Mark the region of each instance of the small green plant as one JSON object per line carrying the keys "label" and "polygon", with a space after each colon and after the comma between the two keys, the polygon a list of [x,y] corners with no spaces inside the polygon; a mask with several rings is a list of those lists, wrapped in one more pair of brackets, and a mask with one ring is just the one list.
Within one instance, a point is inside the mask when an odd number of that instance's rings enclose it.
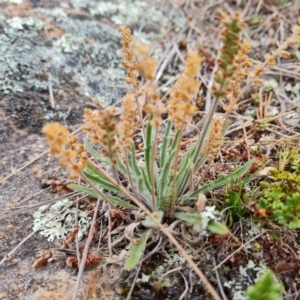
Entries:
{"label": "small green plant", "polygon": [[227,191],[225,197],[225,204],[226,208],[224,209],[224,213],[226,210],[228,220],[227,223],[230,228],[233,224],[233,223],[241,219],[241,217],[245,215],[248,211],[245,207],[244,204],[246,204],[247,200],[245,196],[245,193],[244,188],[245,190],[246,181],[241,179],[236,179],[238,180],[231,180],[227,188]]}
{"label": "small green plant", "polygon": [[255,285],[249,288],[246,293],[249,299],[250,300],[281,300],[283,299],[281,295],[282,287],[276,280],[274,275],[271,270],[267,269],[263,275],[259,278]]}
{"label": "small green plant", "polygon": [[279,165],[277,169],[271,171],[271,182],[262,181],[260,184],[263,194],[259,201],[258,207],[263,214],[267,214],[269,219],[275,221],[281,225],[287,224],[290,229],[300,229],[300,191],[299,186],[300,182],[299,163],[299,159],[297,151],[293,149],[280,152],[279,155]]}

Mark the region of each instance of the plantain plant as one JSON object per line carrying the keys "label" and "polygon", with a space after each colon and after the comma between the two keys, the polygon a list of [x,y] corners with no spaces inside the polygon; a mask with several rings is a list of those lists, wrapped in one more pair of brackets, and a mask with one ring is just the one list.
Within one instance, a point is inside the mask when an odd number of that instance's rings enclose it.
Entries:
{"label": "plantain plant", "polygon": [[[136,219],[133,223],[142,224],[146,230],[139,237],[131,240],[131,246],[125,266],[129,269],[134,268],[142,258],[148,239],[159,236],[158,224],[167,223],[167,227],[180,222],[193,228],[193,232],[198,238],[200,233],[208,230],[221,234],[228,233],[228,229],[219,222],[220,215],[215,208],[199,204],[201,195],[239,178],[248,171],[253,162],[252,159],[231,174],[222,175],[210,183],[202,184],[204,178],[198,178],[197,173],[204,166],[208,170],[220,148],[228,123],[228,118],[215,113],[219,100],[225,97],[235,70],[235,58],[245,52],[246,47],[241,41],[242,24],[238,13],[231,19],[225,19],[222,37],[223,46],[220,51],[218,64],[219,69],[215,76],[215,81],[211,91],[214,97],[209,111],[206,115],[202,129],[195,140],[189,142],[186,148],[182,147],[184,133],[187,128],[191,118],[198,110],[192,101],[199,89],[200,83],[197,77],[201,68],[201,58],[197,50],[188,50],[184,71],[171,89],[166,107],[162,100],[155,83],[156,61],[148,55],[149,48],[139,45],[134,55],[131,31],[125,26],[121,27],[123,46],[122,50],[124,59],[123,64],[127,72],[125,80],[132,88],[122,100],[122,113],[118,123],[115,119],[115,109],[111,107],[101,110],[85,109],[83,129],[89,134],[83,145],[74,137],[68,138],[69,134],[68,130],[58,123],[46,124],[43,129],[51,148],[51,153],[60,159],[60,166],[71,169],[70,177],[75,178],[80,176],[86,184],[68,184],[69,188],[97,198],[101,198],[114,208],[122,207],[133,212],[141,209],[144,213],[142,219]],[[140,90],[137,78],[140,73],[146,82]],[[236,107],[232,98],[225,108],[227,112]],[[137,135],[142,137],[142,145],[136,145],[133,140]],[[139,98],[146,98],[147,105],[141,105]],[[123,217],[132,222],[124,212],[119,211]],[[196,208],[192,207],[197,202]]]}

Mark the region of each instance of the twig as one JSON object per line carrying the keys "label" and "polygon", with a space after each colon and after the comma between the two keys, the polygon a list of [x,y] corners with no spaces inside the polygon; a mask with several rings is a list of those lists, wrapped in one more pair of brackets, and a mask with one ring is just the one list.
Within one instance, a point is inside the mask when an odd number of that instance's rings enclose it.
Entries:
{"label": "twig", "polygon": [[48,200],[42,203],[30,205],[26,206],[26,207],[8,214],[5,214],[3,217],[1,214],[0,218],[0,222],[2,220],[18,214],[23,213],[28,210],[35,208],[37,208],[44,205],[49,204],[50,204],[59,200],[62,199],[72,196],[78,195],[80,193],[76,192],[73,192],[66,195],[61,196],[54,199]]}
{"label": "twig", "polygon": [[187,293],[189,288],[187,280],[184,275],[180,272],[179,272],[183,278],[185,283],[185,289],[183,293],[181,295],[179,299],[180,300],[184,299],[184,298]]}
{"label": "twig", "polygon": [[112,257],[112,248],[111,244],[112,246],[111,233],[111,228],[112,226],[111,217],[109,213],[109,210],[108,213],[108,217],[107,215],[108,221],[108,233],[107,231],[108,237],[108,247],[110,260]]}
{"label": "twig", "polygon": [[217,280],[218,285],[221,295],[223,298],[223,300],[228,300],[226,296],[221,282],[219,276],[218,270],[216,268],[216,264],[215,259],[212,255],[213,264],[215,269],[215,272]]}
{"label": "twig", "polygon": [[130,300],[131,296],[135,286],[136,282],[138,278],[139,273],[142,265],[142,262],[141,262],[138,267],[136,271],[136,274],[132,283],[131,286],[130,290],[126,298],[126,300]]}
{"label": "twig", "polygon": [[103,288],[100,279],[99,281],[99,287],[104,299],[105,300],[109,300],[107,297]]}
{"label": "twig", "polygon": [[75,286],[72,298],[72,300],[76,300],[76,298],[79,287],[82,277],[85,266],[86,259],[88,254],[90,244],[93,239],[93,234],[96,221],[99,207],[101,199],[99,197],[95,208],[92,222],[90,228],[89,233],[85,246],[80,265],[76,283]]}
{"label": "twig", "polygon": [[228,256],[220,263],[216,266],[214,268],[212,271],[214,271],[220,267],[221,266],[236,253],[238,252],[248,244],[252,242],[262,235],[264,233],[261,233],[259,234],[253,238],[251,239],[246,243],[241,245],[241,246]]}
{"label": "twig", "polygon": [[[43,190],[41,190],[28,197],[24,200],[18,203],[18,205],[22,204],[23,203],[28,201],[34,197],[40,194],[49,190],[50,190],[51,187],[49,185],[49,187]],[[1,208],[2,213],[0,215],[1,216],[7,213],[7,211],[13,210],[14,209],[25,208],[29,206],[14,206],[14,207],[7,208],[2,210]]]}
{"label": "twig", "polygon": [[48,149],[42,153],[23,166],[12,173],[4,178],[0,181],[0,184],[13,176],[17,173],[24,169],[39,159],[44,155],[48,153],[51,150],[49,149]]}
{"label": "twig", "polygon": [[55,103],[53,93],[52,86],[50,82],[49,82],[48,86],[49,90],[49,98],[52,110],[53,109],[55,109]]}

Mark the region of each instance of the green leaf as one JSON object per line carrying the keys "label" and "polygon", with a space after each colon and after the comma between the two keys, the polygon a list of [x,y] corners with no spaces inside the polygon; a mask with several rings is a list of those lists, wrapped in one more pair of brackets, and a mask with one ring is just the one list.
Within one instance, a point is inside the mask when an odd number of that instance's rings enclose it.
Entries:
{"label": "green leaf", "polygon": [[127,201],[120,199],[117,197],[107,194],[105,194],[105,195],[110,202],[114,205],[118,205],[132,210],[138,210],[138,208]]}
{"label": "green leaf", "polygon": [[147,189],[151,195],[151,189],[150,178],[148,177],[146,172],[145,169],[142,168],[141,171],[142,171],[142,175],[145,185],[147,188]]}
{"label": "green leaf", "polygon": [[195,200],[199,194],[208,192],[219,187],[228,183],[232,180],[235,180],[242,176],[243,174],[247,172],[252,165],[254,163],[255,159],[251,159],[253,160],[248,161],[245,165],[239,168],[232,173],[227,175],[222,175],[218,178],[212,182],[203,186],[199,189],[193,193],[187,198],[183,200],[184,205],[185,204],[192,200]]}
{"label": "green leaf", "polygon": [[178,129],[175,135],[174,139],[171,146],[169,150],[169,153],[171,153],[177,149],[178,143],[180,142],[179,138],[180,136],[180,132]]}
{"label": "green leaf", "polygon": [[158,208],[163,207],[164,207],[164,204],[160,202],[165,198],[165,197],[168,193],[171,186],[169,181],[171,173],[171,168],[174,157],[175,153],[176,155],[176,150],[180,141],[179,139],[180,135],[180,131],[177,131],[175,135],[174,139],[170,148],[168,151],[168,154],[166,154],[167,158],[165,161],[164,166],[161,171],[161,175],[159,180],[157,192],[159,204],[158,202]]}
{"label": "green leaf", "polygon": [[136,156],[135,147],[133,143],[132,144],[132,149],[131,151],[127,151],[128,157],[128,161],[132,171],[133,173],[134,171],[135,175],[136,178],[140,176],[141,174],[140,168],[139,168],[137,163]]}
{"label": "green leaf", "polygon": [[[92,188],[76,184],[70,184],[66,186],[73,190],[78,191],[96,198],[102,197]],[[105,194],[106,198],[114,205],[116,206],[117,205],[134,210],[138,210],[139,209],[135,206],[131,204],[126,201],[120,199],[116,197],[112,196],[108,194]]]}
{"label": "green leaf", "polygon": [[162,169],[164,166],[165,162],[167,158],[167,149],[170,142],[170,133],[172,125],[172,122],[170,121],[168,121],[164,134],[162,141],[162,146],[160,156],[160,168]]}
{"label": "green leaf", "polygon": [[102,156],[98,151],[94,149],[92,145],[90,144],[88,140],[85,140],[84,142],[85,148],[92,156],[100,161],[103,161],[110,164],[109,159],[108,159]]}
{"label": "green leaf", "polygon": [[137,243],[133,245],[127,254],[128,258],[126,259],[124,268],[127,270],[131,270],[137,265],[141,258],[144,252],[146,245],[147,240],[151,230],[148,230],[148,231],[142,234],[140,238],[136,241]]}
{"label": "green leaf", "polygon": [[146,129],[145,145],[144,149],[144,153],[146,168],[148,177],[150,183],[151,173],[151,158],[152,140],[152,127],[150,124],[150,122],[153,118],[152,114],[149,118],[149,120]]}
{"label": "green leaf", "polygon": [[200,215],[199,214],[185,213],[175,213],[175,217],[181,220],[194,224],[200,224],[202,223],[202,219]]}
{"label": "green leaf", "polygon": [[211,220],[208,222],[207,229],[210,231],[214,233],[222,235],[224,234],[228,234],[229,232],[228,228],[223,224],[219,222],[214,220]]}
{"label": "green leaf", "polygon": [[300,220],[296,218],[293,219],[293,220],[288,223],[288,228],[292,230],[295,230],[300,228]]}
{"label": "green leaf", "polygon": [[84,186],[76,184],[68,184],[67,187],[72,190],[81,192],[85,194],[89,195],[95,198],[99,198],[100,196],[95,190],[89,187]]}
{"label": "green leaf", "polygon": [[182,160],[179,166],[179,171],[177,175],[176,185],[178,193],[180,193],[176,195],[180,196],[185,184],[187,181],[190,174],[191,168],[193,165],[193,151],[189,151]]}
{"label": "green leaf", "polygon": [[272,272],[268,268],[265,272],[254,285],[247,290],[246,293],[250,300],[264,299],[265,300],[281,300],[284,298],[281,296],[282,286],[276,281],[275,277]]}
{"label": "green leaf", "polygon": [[175,155],[176,152],[174,150],[168,157],[165,164],[161,171],[161,174],[157,189],[158,199],[159,199],[158,208],[160,208],[160,203],[162,200],[166,195],[167,188],[169,187],[169,182],[171,170],[173,159]]}
{"label": "green leaf", "polygon": [[[115,185],[109,181],[103,176],[94,169],[94,171],[93,172],[90,168],[90,166],[87,166],[88,171],[83,171],[84,175],[94,184],[102,188],[108,189],[110,191],[119,194],[124,195],[124,193]],[[97,172],[94,172],[95,171]]]}

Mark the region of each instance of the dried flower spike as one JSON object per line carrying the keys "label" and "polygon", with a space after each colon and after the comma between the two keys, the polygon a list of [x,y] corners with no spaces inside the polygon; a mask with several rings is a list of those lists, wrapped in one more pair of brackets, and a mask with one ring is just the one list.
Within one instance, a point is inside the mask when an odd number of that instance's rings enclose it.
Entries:
{"label": "dried flower spike", "polygon": [[157,63],[154,57],[149,57],[149,53],[151,49],[151,45],[144,44],[136,40],[134,43],[134,53],[136,54],[138,61],[135,66],[136,70],[144,77],[146,81],[153,81],[155,78],[155,76],[157,68]]}
{"label": "dried flower spike", "polygon": [[188,122],[190,117],[196,112],[198,111],[197,107],[191,104],[190,102],[193,96],[197,93],[199,86],[199,81],[193,78],[200,72],[201,63],[201,59],[198,52],[195,50],[191,51],[188,51],[185,66],[184,72],[179,78],[173,87],[171,91],[171,98],[168,104],[169,118],[175,122],[178,129],[182,129]]}
{"label": "dried flower spike", "polygon": [[50,152],[55,156],[60,159],[60,166],[64,168],[68,168],[70,171],[70,178],[73,179],[77,177],[82,169],[86,166],[88,158],[84,150],[83,145],[77,144],[77,139],[74,137],[68,138],[69,132],[66,127],[58,123],[46,123],[42,130],[45,135],[50,147]]}
{"label": "dried flower spike", "polygon": [[130,29],[126,26],[122,26],[120,27],[121,35],[121,39],[123,43],[122,51],[124,60],[122,63],[123,67],[125,68],[127,72],[127,77],[126,75],[125,81],[132,86],[134,90],[139,87],[139,82],[135,79],[138,77],[138,73],[136,69],[136,62],[134,56],[134,54],[132,48],[132,42],[133,40]]}
{"label": "dried flower spike", "polygon": [[212,123],[211,128],[209,132],[203,149],[203,153],[205,153],[208,159],[211,160],[213,159],[215,154],[217,154],[222,143],[223,138],[222,131],[223,133],[224,123],[224,119],[223,117],[219,115],[215,115],[212,119]]}
{"label": "dried flower spike", "polygon": [[[222,39],[223,45],[220,50],[220,57],[218,61],[219,69],[215,76],[215,81],[212,91],[215,97],[223,97],[227,95],[225,91],[234,73],[234,64],[235,56],[237,55],[240,48],[240,34],[243,27],[240,14],[236,13],[232,19],[228,16],[223,16],[223,20],[225,27],[222,33]],[[243,45],[246,47],[248,45]]]}
{"label": "dried flower spike", "polygon": [[119,127],[120,142],[124,149],[129,149],[131,148],[131,144],[133,140],[134,130],[136,126],[136,120],[135,122],[136,114],[136,104],[135,97],[133,93],[127,93],[122,100],[122,113],[120,118]]}
{"label": "dried flower spike", "polygon": [[85,124],[83,128],[84,130],[89,132],[91,141],[102,145],[101,154],[104,156],[109,157],[113,165],[117,164],[117,151],[119,151],[119,147],[117,143],[117,127],[114,119],[115,113],[115,108],[108,108],[101,111],[97,110],[94,111],[86,108],[84,111],[84,120]]}
{"label": "dried flower spike", "polygon": [[242,92],[243,91],[242,86],[249,73],[249,69],[252,65],[252,60],[247,56],[250,51],[250,40],[245,40],[240,42],[238,52],[233,61],[232,68],[234,72],[231,77],[228,85],[225,91],[226,95],[226,100],[224,100],[225,103],[223,107],[225,111],[232,111],[237,109],[236,101]]}

